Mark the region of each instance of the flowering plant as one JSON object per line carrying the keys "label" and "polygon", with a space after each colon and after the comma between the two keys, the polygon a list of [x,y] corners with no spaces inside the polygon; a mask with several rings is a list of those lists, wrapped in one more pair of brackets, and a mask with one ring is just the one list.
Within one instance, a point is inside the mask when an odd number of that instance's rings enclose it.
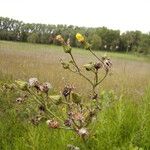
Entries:
{"label": "flowering plant", "polygon": [[[84,140],[90,136],[91,132],[89,125],[96,119],[98,114],[102,109],[102,104],[96,89],[98,85],[102,83],[107,76],[111,68],[112,64],[110,60],[106,56],[100,58],[92,51],[91,46],[86,40],[84,36],[77,32],[76,37],[77,41],[80,43],[96,58],[96,62],[91,62],[83,65],[83,68],[80,68],[77,63],[72,53],[72,49],[69,38],[66,42],[61,35],[57,35],[56,38],[62,45],[65,53],[69,54],[71,59],[67,62],[60,60],[63,68],[84,78],[91,86],[92,91],[91,96],[89,100],[85,100],[80,93],[75,92],[74,87],[70,85],[65,85],[64,89],[62,90],[61,94],[50,94],[53,86],[48,82],[42,83],[36,78],[31,78],[27,81],[17,80],[15,83],[15,88],[19,88],[22,94],[16,100],[17,103],[25,103],[27,102],[31,104],[29,108],[31,109],[30,113],[37,112],[36,115],[31,117],[30,120],[33,124],[37,125],[41,121],[45,121],[49,128],[58,129],[64,129],[73,131],[76,133]],[[86,71],[89,72],[95,77],[92,79],[86,75]],[[100,78],[99,74],[101,69],[104,75]],[[27,98],[30,101],[26,101]],[[86,70],[82,72],[83,69]]]}

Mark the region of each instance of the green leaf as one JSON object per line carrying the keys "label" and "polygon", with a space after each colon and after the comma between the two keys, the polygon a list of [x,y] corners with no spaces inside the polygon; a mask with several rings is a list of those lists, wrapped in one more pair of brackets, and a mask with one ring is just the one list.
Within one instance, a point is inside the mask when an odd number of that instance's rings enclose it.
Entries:
{"label": "green leaf", "polygon": [[62,96],[60,95],[52,95],[48,97],[57,105],[61,103],[62,101]]}

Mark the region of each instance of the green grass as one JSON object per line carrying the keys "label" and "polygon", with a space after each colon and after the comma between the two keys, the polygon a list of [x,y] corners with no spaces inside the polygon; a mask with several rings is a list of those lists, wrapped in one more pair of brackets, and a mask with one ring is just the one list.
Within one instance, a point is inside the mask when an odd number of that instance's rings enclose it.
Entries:
{"label": "green grass", "polygon": [[[7,94],[0,91],[0,150],[65,150],[68,143],[79,147],[83,150],[149,150],[150,148],[150,93],[150,67],[149,58],[134,56],[135,55],[112,53],[108,53],[112,60],[113,66],[112,75],[107,78],[105,82],[101,85],[100,90],[105,89],[106,91],[113,90],[118,98],[121,94],[123,98],[117,99],[110,107],[103,110],[99,115],[94,128],[95,134],[88,140],[84,144],[74,133],[61,130],[53,130],[48,128],[45,123],[42,123],[38,126],[33,126],[26,121],[26,114],[17,112],[21,105],[16,105],[15,100],[17,93],[11,92]],[[12,42],[0,41],[0,84],[12,82],[16,79],[27,79],[31,77],[37,77],[43,81],[50,81],[57,92],[58,92],[63,88],[65,83],[73,83],[79,92],[81,91],[85,94],[90,91],[88,84],[85,80],[62,69],[59,62],[59,58],[69,59],[68,54],[64,54],[62,48],[54,45],[46,45]],[[89,62],[94,59],[87,51],[75,48],[73,52],[80,66],[87,62]],[[96,52],[99,56],[104,53]]]}

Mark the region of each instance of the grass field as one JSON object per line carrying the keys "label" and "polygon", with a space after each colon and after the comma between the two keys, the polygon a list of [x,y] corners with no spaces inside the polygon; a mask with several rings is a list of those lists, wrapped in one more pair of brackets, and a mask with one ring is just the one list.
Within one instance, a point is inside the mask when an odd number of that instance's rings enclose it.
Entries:
{"label": "grass field", "polygon": [[[150,150],[150,104],[150,58],[148,57],[114,53],[108,53],[108,55],[111,59],[113,64],[112,73],[103,83],[100,87],[100,91],[104,90],[108,91],[113,90],[118,97],[122,94],[122,99],[118,101],[112,106],[101,113],[95,128],[96,135],[87,141],[85,146],[82,141],[71,132],[67,132],[60,130],[55,131],[48,129],[44,123],[38,126],[32,126],[20,119],[24,116],[18,116],[14,109],[14,103],[15,93],[11,93],[7,95],[1,92],[0,97],[0,149],[5,150],[24,150],[28,149],[39,150],[65,150],[67,144],[72,144],[78,146],[82,149],[105,150]],[[87,82],[82,78],[67,71],[63,70],[59,62],[60,58],[65,59],[69,59],[68,55],[63,52],[62,47],[47,45],[23,43],[0,41],[0,83],[11,82],[17,79],[24,79],[26,80],[31,77],[36,77],[43,81],[50,81],[54,88],[58,92],[63,88],[65,83],[71,83],[76,86],[78,92],[82,91],[86,94],[90,89]],[[95,59],[85,50],[74,48],[73,53],[80,66]],[[99,57],[105,52],[96,52]]]}

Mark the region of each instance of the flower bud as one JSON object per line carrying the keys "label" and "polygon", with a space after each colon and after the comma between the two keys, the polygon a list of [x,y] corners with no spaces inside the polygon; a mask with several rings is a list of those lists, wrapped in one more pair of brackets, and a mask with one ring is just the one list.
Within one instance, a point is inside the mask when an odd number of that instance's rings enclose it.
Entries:
{"label": "flower bud", "polygon": [[65,62],[61,62],[62,65],[64,69],[69,69],[69,63]]}
{"label": "flower bud", "polygon": [[17,80],[15,81],[21,90],[25,90],[29,87],[28,86],[27,82],[21,80]]}
{"label": "flower bud", "polygon": [[73,91],[72,96],[72,101],[77,104],[79,104],[80,103],[82,98],[81,95],[77,94],[79,93],[74,93]]}
{"label": "flower bud", "polygon": [[69,45],[63,45],[64,52],[67,53],[71,53],[72,47]]}
{"label": "flower bud", "polygon": [[92,71],[90,70],[94,69],[94,65],[91,63],[87,63],[89,64],[85,64],[84,66],[87,71]]}

